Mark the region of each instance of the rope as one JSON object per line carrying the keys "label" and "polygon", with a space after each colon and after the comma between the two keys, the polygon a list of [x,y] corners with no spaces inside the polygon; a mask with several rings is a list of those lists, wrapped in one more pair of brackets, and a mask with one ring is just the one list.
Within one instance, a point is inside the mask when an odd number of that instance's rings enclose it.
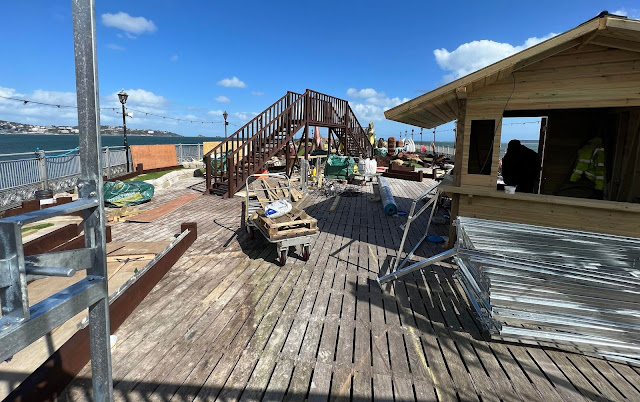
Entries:
{"label": "rope", "polygon": [[67,156],[79,150],[79,147],[77,147],[73,149],[66,152],[62,154],[50,156],[44,156],[47,158],[57,158]]}

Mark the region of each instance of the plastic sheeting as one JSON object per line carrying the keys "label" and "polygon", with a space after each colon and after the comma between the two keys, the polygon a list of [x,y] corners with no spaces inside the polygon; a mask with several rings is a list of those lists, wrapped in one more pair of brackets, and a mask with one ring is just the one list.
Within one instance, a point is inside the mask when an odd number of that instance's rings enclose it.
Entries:
{"label": "plastic sheeting", "polygon": [[106,206],[119,207],[137,205],[150,200],[154,194],[154,186],[151,184],[133,180],[135,181],[124,182],[120,181],[110,182],[104,182],[104,201]]}
{"label": "plastic sheeting", "polygon": [[394,198],[387,181],[384,177],[380,176],[378,179],[379,185],[379,189],[383,206],[384,211],[386,215],[391,216],[397,214],[397,206],[395,202]]}

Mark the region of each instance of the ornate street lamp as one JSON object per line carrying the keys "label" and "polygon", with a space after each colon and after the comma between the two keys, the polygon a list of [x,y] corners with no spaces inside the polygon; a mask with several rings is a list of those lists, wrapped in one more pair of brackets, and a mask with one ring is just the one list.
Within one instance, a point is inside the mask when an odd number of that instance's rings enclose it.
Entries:
{"label": "ornate street lamp", "polygon": [[228,114],[225,109],[223,114],[224,122],[225,140],[227,137],[227,127],[229,123],[227,122]]}
{"label": "ornate street lamp", "polygon": [[123,89],[117,94],[119,99],[119,100],[122,105],[123,127],[124,141],[124,145],[126,156],[126,161],[127,173],[130,172],[129,151],[126,129],[126,119],[125,104],[128,98],[128,94]]}

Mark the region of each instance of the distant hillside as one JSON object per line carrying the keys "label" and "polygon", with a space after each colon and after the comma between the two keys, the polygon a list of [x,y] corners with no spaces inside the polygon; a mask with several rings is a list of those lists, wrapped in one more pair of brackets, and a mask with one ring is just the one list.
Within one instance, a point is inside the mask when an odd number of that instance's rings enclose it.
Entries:
{"label": "distant hillside", "polygon": [[[0,134],[38,134],[61,135],[77,135],[79,131],[77,126],[57,126],[53,125],[45,126],[20,123],[4,121],[0,120]],[[174,137],[181,137],[181,135],[169,131],[159,130],[139,129],[127,128],[127,136],[151,136]],[[101,135],[106,136],[122,136],[122,126],[109,126],[103,125],[101,128]]]}

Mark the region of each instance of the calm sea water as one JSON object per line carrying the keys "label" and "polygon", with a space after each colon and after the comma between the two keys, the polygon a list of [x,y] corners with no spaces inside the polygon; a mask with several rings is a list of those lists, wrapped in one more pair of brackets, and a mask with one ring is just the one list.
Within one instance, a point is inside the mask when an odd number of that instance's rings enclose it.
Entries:
{"label": "calm sea water", "polygon": [[[78,135],[38,135],[10,134],[0,134],[0,154],[31,152],[35,152],[37,148],[47,151],[62,150],[72,149],[78,146]],[[129,145],[180,144],[197,144],[206,141],[219,141],[223,139],[222,137],[172,137],[128,136]],[[119,146],[123,145],[123,138],[120,136],[102,136],[102,146]],[[455,142],[438,141],[435,145],[453,147]],[[524,144],[537,151],[537,141]],[[503,143],[501,147],[504,153],[507,144]],[[429,146],[430,142],[425,141],[425,145]]]}
{"label": "calm sea water", "polygon": [[[47,151],[72,149],[78,146],[79,143],[77,135],[34,135],[8,134],[0,134],[0,154],[31,152],[35,152],[37,148]],[[220,137],[164,137],[128,136],[129,145],[177,144],[197,144],[206,141],[219,141]],[[123,146],[123,138],[120,136],[102,136],[102,146]]]}

